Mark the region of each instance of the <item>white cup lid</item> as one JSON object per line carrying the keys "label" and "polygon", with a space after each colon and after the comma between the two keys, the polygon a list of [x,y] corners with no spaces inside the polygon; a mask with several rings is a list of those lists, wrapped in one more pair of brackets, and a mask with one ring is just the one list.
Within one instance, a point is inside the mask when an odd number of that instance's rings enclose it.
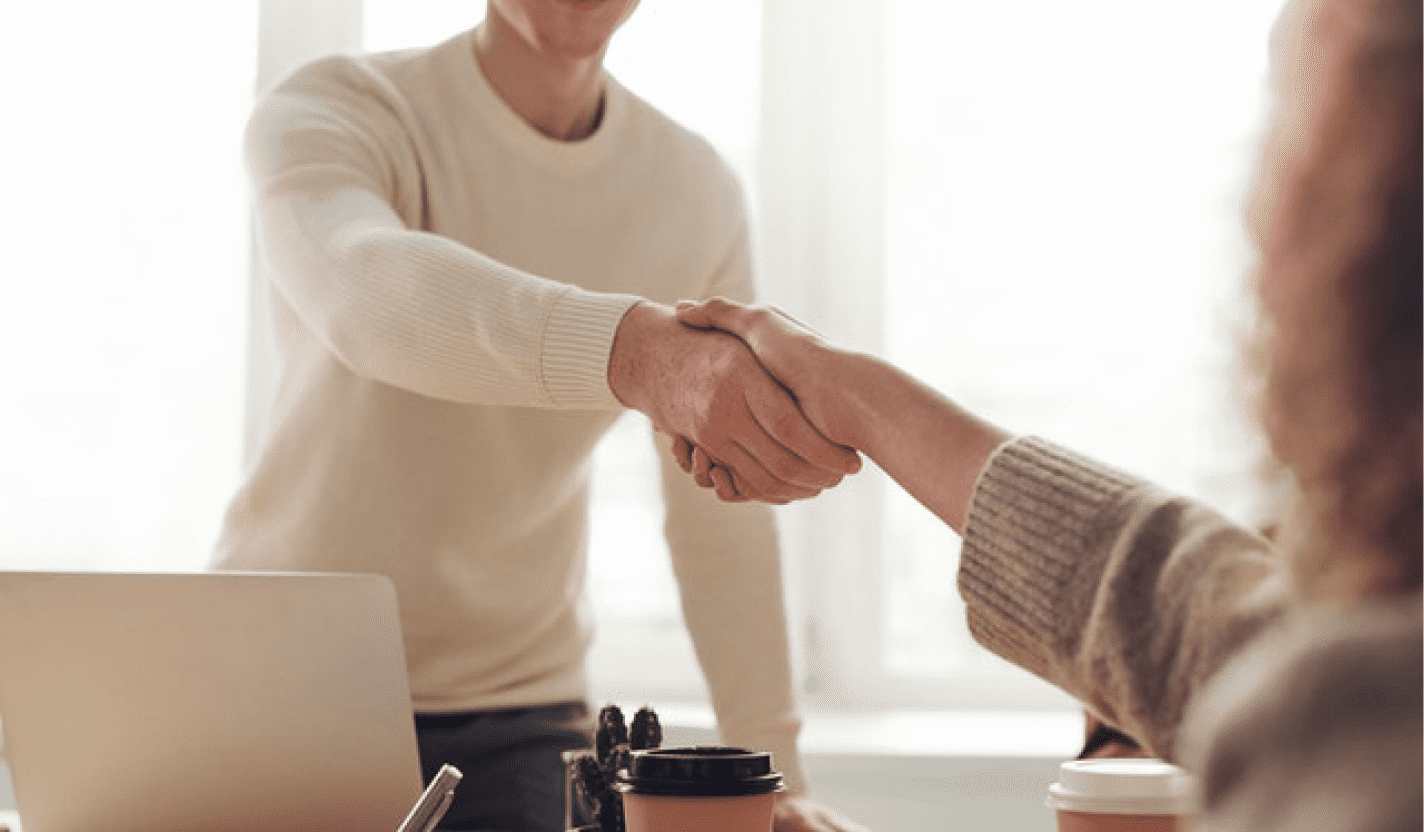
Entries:
{"label": "white cup lid", "polygon": [[1177,815],[1193,813],[1195,806],[1195,789],[1191,775],[1178,767],[1156,759],[1129,758],[1065,761],[1060,767],[1059,781],[1049,786],[1047,804],[1057,810],[1110,814],[1147,814]]}

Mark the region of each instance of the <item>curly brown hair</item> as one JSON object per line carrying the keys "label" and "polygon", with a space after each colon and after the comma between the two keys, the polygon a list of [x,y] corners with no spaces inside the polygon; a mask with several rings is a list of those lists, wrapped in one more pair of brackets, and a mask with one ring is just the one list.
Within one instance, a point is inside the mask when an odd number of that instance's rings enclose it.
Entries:
{"label": "curly brown hair", "polygon": [[1306,528],[1287,547],[1305,581],[1329,587],[1319,594],[1352,596],[1409,593],[1420,589],[1424,564],[1424,449],[1421,445],[1421,307],[1421,225],[1421,17],[1419,0],[1330,0],[1315,7],[1304,36],[1313,42],[1312,63],[1301,71],[1310,81],[1284,93],[1306,98],[1300,139],[1280,173],[1279,192],[1261,242],[1260,291],[1265,336],[1263,421],[1275,452],[1294,475],[1300,491],[1295,520]]}

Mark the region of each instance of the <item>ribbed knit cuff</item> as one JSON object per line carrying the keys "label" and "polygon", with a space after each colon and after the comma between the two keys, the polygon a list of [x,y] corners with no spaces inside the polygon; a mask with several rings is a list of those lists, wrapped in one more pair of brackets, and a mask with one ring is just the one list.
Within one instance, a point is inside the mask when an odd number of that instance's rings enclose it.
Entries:
{"label": "ribbed knit cuff", "polygon": [[957,586],[966,603],[970,632],[985,648],[1051,681],[1056,645],[1086,619],[1086,610],[1077,609],[1085,602],[1073,595],[1073,582],[1081,582],[1087,541],[1102,513],[1138,481],[1045,440],[1030,437],[1009,441],[992,456],[976,486],[963,539]]}
{"label": "ribbed knit cuff", "polygon": [[617,410],[623,407],[610,389],[607,377],[608,363],[614,336],[623,317],[641,298],[633,295],[597,293],[571,287],[554,305],[546,322],[542,340],[541,373],[544,391],[554,406],[562,408]]}

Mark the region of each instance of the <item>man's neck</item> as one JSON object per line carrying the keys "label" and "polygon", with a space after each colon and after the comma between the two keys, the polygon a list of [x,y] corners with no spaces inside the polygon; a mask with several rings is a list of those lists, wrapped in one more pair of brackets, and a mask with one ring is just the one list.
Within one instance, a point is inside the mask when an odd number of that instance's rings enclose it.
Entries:
{"label": "man's neck", "polygon": [[495,91],[523,120],[543,135],[559,140],[574,141],[586,138],[597,129],[603,105],[602,54],[579,58],[552,57],[538,52],[498,15],[491,13],[475,31],[474,50],[481,69]]}

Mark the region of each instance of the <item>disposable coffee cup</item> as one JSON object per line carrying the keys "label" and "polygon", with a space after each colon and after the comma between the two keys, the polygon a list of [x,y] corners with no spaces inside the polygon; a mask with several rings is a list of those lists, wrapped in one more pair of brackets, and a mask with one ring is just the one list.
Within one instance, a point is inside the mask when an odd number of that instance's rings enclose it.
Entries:
{"label": "disposable coffee cup", "polygon": [[776,794],[782,790],[782,775],[774,770],[770,753],[726,746],[688,746],[631,752],[629,767],[620,773],[617,788],[622,794],[626,832],[771,832]]}
{"label": "disposable coffee cup", "polygon": [[1196,806],[1193,780],[1186,771],[1160,760],[1141,758],[1111,758],[1064,762],[1060,767],[1059,781],[1049,786],[1047,804],[1057,812],[1058,832],[1176,832],[1188,829]]}

